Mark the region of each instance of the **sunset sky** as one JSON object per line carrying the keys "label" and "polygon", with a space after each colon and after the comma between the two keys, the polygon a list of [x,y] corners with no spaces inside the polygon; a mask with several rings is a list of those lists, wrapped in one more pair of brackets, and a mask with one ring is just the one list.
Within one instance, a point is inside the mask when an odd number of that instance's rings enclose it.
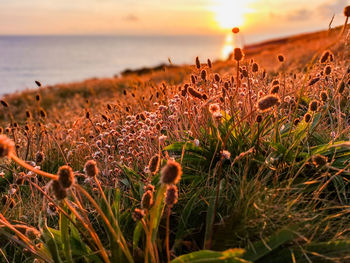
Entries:
{"label": "sunset sky", "polygon": [[350,0],[230,0],[116,0],[1,0],[0,17],[0,35],[33,34],[37,35],[48,34],[108,34],[147,35],[152,34],[162,35],[185,34],[216,34],[227,33],[232,26],[240,26],[248,42],[260,40],[265,38],[289,35],[300,32],[307,32],[327,28],[333,14],[335,14],[334,26],[344,22],[342,11],[345,6],[350,4]]}

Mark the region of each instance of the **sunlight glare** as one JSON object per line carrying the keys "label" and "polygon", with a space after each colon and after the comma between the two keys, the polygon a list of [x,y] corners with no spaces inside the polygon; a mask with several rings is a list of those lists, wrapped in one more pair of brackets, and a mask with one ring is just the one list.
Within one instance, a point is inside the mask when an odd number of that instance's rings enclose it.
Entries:
{"label": "sunlight glare", "polygon": [[216,0],[212,7],[212,11],[214,12],[216,20],[220,28],[225,29],[230,29],[234,27],[238,27],[243,25],[245,21],[244,20],[244,16],[249,10],[247,4],[252,1],[246,0]]}

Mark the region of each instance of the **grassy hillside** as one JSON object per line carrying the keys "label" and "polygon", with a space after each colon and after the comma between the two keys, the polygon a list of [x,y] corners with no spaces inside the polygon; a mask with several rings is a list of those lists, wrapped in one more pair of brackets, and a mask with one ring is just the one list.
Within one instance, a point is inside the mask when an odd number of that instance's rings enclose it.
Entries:
{"label": "grassy hillside", "polygon": [[194,262],[347,262],[350,256],[349,211],[350,140],[349,136],[350,118],[349,90],[350,72],[349,30],[341,33],[342,28],[270,41],[245,47],[242,59],[238,48],[228,61],[211,62],[201,58],[192,65],[177,66],[171,65],[150,70],[140,70],[109,79],[93,79],[82,82],[45,87],[5,96],[1,102],[1,118],[2,134],[0,140],[1,171],[0,186],[2,197],[0,220],[1,249],[4,261],[47,262]]}

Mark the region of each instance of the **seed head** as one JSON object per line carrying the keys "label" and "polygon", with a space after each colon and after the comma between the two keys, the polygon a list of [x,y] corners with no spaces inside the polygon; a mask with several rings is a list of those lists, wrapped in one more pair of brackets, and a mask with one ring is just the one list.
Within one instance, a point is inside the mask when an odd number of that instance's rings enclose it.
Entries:
{"label": "seed head", "polygon": [[318,82],[320,79],[319,77],[314,77],[316,78],[311,79],[308,84],[310,86],[311,86]]}
{"label": "seed head", "polygon": [[58,174],[59,178],[58,181],[64,189],[69,188],[74,182],[74,175],[72,169],[72,168],[67,165],[66,165],[59,167]]}
{"label": "seed head", "polygon": [[159,169],[160,161],[160,157],[157,153],[157,155],[154,155],[150,160],[148,165],[149,171],[153,174],[157,173]]}
{"label": "seed head", "polygon": [[324,51],[320,58],[320,63],[325,63],[327,61],[330,54],[330,52],[331,51],[327,50],[325,51]]}
{"label": "seed head", "polygon": [[279,85],[275,85],[277,86],[273,86],[270,90],[270,94],[277,94],[279,91],[279,87],[280,89]]}
{"label": "seed head", "polygon": [[134,213],[133,211],[132,217],[134,221],[138,221],[142,220],[145,215],[145,214],[144,210],[136,208],[135,207]]}
{"label": "seed head", "polygon": [[323,102],[326,102],[328,99],[328,95],[326,91],[322,91],[320,95]]}
{"label": "seed head", "polygon": [[155,187],[151,184],[147,184],[149,185],[144,186],[144,190],[145,192],[150,191],[153,193],[155,191]]}
{"label": "seed head", "polygon": [[66,198],[67,194],[66,190],[61,185],[58,180],[54,180],[52,181],[52,185],[51,187],[54,195],[57,200],[64,200],[62,199]]}
{"label": "seed head", "polygon": [[14,142],[5,135],[0,135],[0,158],[7,157],[8,157],[10,153],[14,152],[15,145]]}
{"label": "seed head", "polygon": [[309,123],[311,120],[311,115],[308,113],[307,112],[304,116],[304,119],[306,123]]}
{"label": "seed head", "polygon": [[239,48],[235,48],[234,51],[234,56],[233,56],[236,61],[241,61],[244,55],[241,49]]}
{"label": "seed head", "polygon": [[253,63],[252,68],[252,72],[258,72],[259,68],[258,64],[257,63]]}
{"label": "seed head", "polygon": [[44,159],[44,153],[42,151],[38,151],[35,156],[35,162],[37,163],[41,163]]}
{"label": "seed head", "polygon": [[262,114],[261,116],[260,114],[256,116],[256,121],[257,123],[261,123],[262,121]]}
{"label": "seed head", "polygon": [[278,104],[279,104],[280,100],[278,96],[271,94],[260,99],[257,104],[258,109],[262,112],[267,111],[273,107],[274,106]]}
{"label": "seed head", "polygon": [[165,204],[171,207],[175,204],[177,203],[178,199],[178,190],[176,186],[177,185],[168,185],[165,195]]}
{"label": "seed head", "polygon": [[325,75],[329,75],[330,74],[332,70],[331,65],[330,67],[329,65],[325,67],[324,71]]}
{"label": "seed head", "polygon": [[201,66],[200,61],[198,55],[196,58],[196,65],[197,69],[200,69]]}
{"label": "seed head", "polygon": [[313,112],[317,111],[318,109],[318,101],[316,100],[314,100],[310,102],[309,106],[309,110]]}
{"label": "seed head", "polygon": [[40,232],[36,229],[32,227],[27,227],[25,231],[25,235],[31,240],[33,241],[34,240],[38,239],[40,236]]}
{"label": "seed head", "polygon": [[142,197],[141,203],[141,207],[144,209],[150,209],[152,206],[154,202],[153,199],[153,195],[152,191],[149,190],[145,192]]}
{"label": "seed head", "polygon": [[85,173],[88,177],[92,178],[96,176],[97,176],[98,172],[99,172],[97,166],[96,161],[94,160],[89,160],[85,163],[84,168]]}
{"label": "seed head", "polygon": [[206,76],[207,74],[206,70],[203,69],[201,72],[201,78],[204,82],[206,80]]}
{"label": "seed head", "polygon": [[0,102],[3,106],[7,108],[9,106],[7,102],[3,100],[0,100]]}
{"label": "seed head", "polygon": [[35,84],[39,87],[43,86],[42,85],[41,82],[37,81],[35,81]]}
{"label": "seed head", "polygon": [[208,67],[211,68],[212,68],[212,63],[210,59],[208,59],[207,62]]}
{"label": "seed head", "polygon": [[344,16],[349,17],[350,17],[350,6],[346,6],[344,9]]}
{"label": "seed head", "polygon": [[182,173],[182,168],[180,164],[176,162],[177,161],[168,160],[167,165],[162,168],[161,172],[161,176],[160,180],[162,184],[176,184],[180,181]]}
{"label": "seed head", "polygon": [[199,99],[202,99],[202,94],[191,87],[190,88],[189,86],[188,91],[190,94],[192,96]]}
{"label": "seed head", "polygon": [[322,155],[318,155],[320,154],[312,156],[312,163],[317,167],[318,167],[322,166],[326,164],[328,160],[328,158]]}
{"label": "seed head", "polygon": [[285,59],[283,55],[278,55],[278,58],[279,62],[282,62],[280,63],[284,62]]}
{"label": "seed head", "polygon": [[219,74],[215,74],[214,77],[215,81],[218,82],[220,81],[220,75]]}
{"label": "seed head", "polygon": [[297,126],[299,124],[300,120],[301,119],[297,118],[294,120],[294,125]]}
{"label": "seed head", "polygon": [[338,84],[338,89],[337,90],[339,94],[342,94],[345,88],[345,83],[346,82],[342,81]]}

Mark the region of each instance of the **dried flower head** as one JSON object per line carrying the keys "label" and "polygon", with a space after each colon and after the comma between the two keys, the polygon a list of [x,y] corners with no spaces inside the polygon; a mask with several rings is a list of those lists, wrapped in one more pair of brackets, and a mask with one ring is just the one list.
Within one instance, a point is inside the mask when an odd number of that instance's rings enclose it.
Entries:
{"label": "dried flower head", "polygon": [[345,88],[345,83],[346,82],[342,81],[338,84],[337,92],[340,94],[342,94]]}
{"label": "dried flower head", "polygon": [[270,94],[277,94],[279,91],[279,87],[280,89],[279,85],[275,85],[277,86],[273,86],[270,90]]}
{"label": "dried flower head", "polygon": [[313,112],[317,111],[318,109],[318,101],[316,100],[314,100],[310,102],[309,106],[309,110]]}
{"label": "dried flower head", "polygon": [[182,169],[181,165],[177,162],[176,161],[168,160],[167,165],[162,168],[161,172],[161,176],[160,180],[162,184],[176,184],[180,181],[182,173]]}
{"label": "dried flower head", "polygon": [[320,167],[325,165],[327,163],[328,159],[328,158],[322,155],[319,154],[317,155],[312,156],[311,161],[312,159],[312,163],[317,167]]}
{"label": "dried flower head", "polygon": [[149,190],[147,191],[143,194],[141,202],[141,206],[143,209],[147,209],[147,210],[151,208],[154,202],[153,199],[153,192]]}
{"label": "dried flower head", "polygon": [[304,120],[307,124],[308,123],[311,121],[311,115],[308,113],[307,112],[304,116]]}
{"label": "dried flower head", "polygon": [[189,86],[188,91],[190,94],[192,96],[199,99],[202,99],[202,94],[191,87],[190,88]]}
{"label": "dried flower head", "polygon": [[157,154],[153,156],[150,160],[148,165],[149,171],[153,174],[157,173],[159,169],[160,162],[160,158],[159,154]]}
{"label": "dried flower head", "polygon": [[206,79],[207,74],[206,70],[203,69],[201,72],[201,78],[204,82]]}
{"label": "dried flower head", "polygon": [[89,160],[85,163],[84,168],[85,173],[88,177],[92,178],[96,176],[97,176],[98,172],[99,172],[98,169],[97,165],[95,160]]}
{"label": "dried flower head", "polygon": [[132,217],[134,221],[139,221],[143,219],[145,215],[145,214],[144,210],[137,208],[135,208],[134,213],[133,211]]}
{"label": "dried flower head", "polygon": [[330,67],[329,65],[325,67],[324,72],[325,75],[329,75],[330,74],[332,70],[331,65]]}
{"label": "dried flower head", "polygon": [[279,104],[280,100],[278,96],[271,94],[260,99],[257,104],[258,109],[262,112],[267,111],[273,107],[274,106],[278,104]]}
{"label": "dried flower head", "polygon": [[344,9],[344,16],[349,17],[350,17],[350,6],[346,6]]}
{"label": "dried flower head", "polygon": [[327,61],[330,54],[330,52],[331,51],[327,50],[325,51],[324,51],[320,58],[320,63],[325,63]]}
{"label": "dried flower head", "polygon": [[144,190],[145,192],[150,191],[153,193],[155,191],[155,187],[151,184],[148,184],[144,186]]}
{"label": "dried flower head", "polygon": [[244,55],[241,49],[242,48],[235,48],[233,54],[234,59],[237,61],[241,61]]}
{"label": "dried flower head", "polygon": [[278,59],[280,63],[281,61],[281,63],[284,62],[285,59],[283,55],[279,54],[281,55],[278,55]]}
{"label": "dried flower head", "polygon": [[320,94],[320,96],[323,102],[326,102],[328,99],[328,95],[326,91],[322,91]]}
{"label": "dried flower head", "polygon": [[196,59],[195,63],[196,61],[196,65],[197,69],[200,69],[201,65],[200,61],[198,56],[197,55]]}
{"label": "dried flower head", "polygon": [[14,152],[15,145],[14,142],[5,135],[0,135],[0,158],[6,157],[9,156],[10,153]]}
{"label": "dried flower head", "polygon": [[35,162],[37,163],[41,163],[44,159],[44,153],[42,151],[38,151],[35,156]]}
{"label": "dried flower head", "polygon": [[57,174],[59,178],[58,177],[58,182],[60,183],[63,188],[69,188],[74,182],[74,175],[72,169],[72,168],[67,165],[65,165],[60,167]]}
{"label": "dried flower head", "polygon": [[54,195],[57,200],[64,200],[62,199],[66,198],[67,194],[66,190],[61,185],[58,180],[52,180],[52,184],[51,187]]}
{"label": "dried flower head", "polygon": [[177,185],[168,185],[165,195],[165,204],[170,207],[177,203],[178,199],[178,190],[176,186]]}
{"label": "dried flower head", "polygon": [[260,114],[256,116],[256,121],[257,123],[261,123],[263,118],[262,119],[262,114],[261,116]]}
{"label": "dried flower head", "polygon": [[252,68],[252,72],[255,72],[253,73],[258,72],[259,68],[258,64],[257,63],[253,63]]}

